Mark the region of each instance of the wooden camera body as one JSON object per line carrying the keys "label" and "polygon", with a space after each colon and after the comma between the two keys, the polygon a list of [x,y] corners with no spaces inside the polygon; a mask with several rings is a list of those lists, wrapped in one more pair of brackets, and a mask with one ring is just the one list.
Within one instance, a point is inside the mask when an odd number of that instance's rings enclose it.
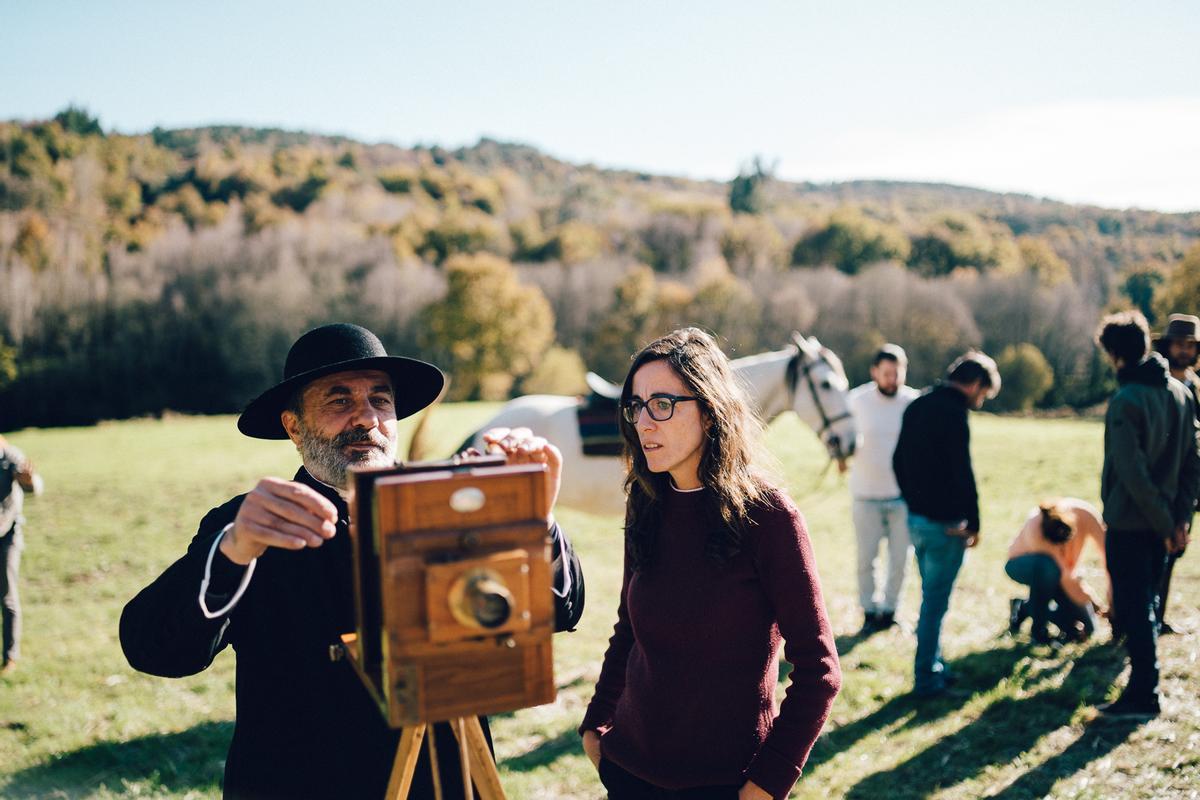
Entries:
{"label": "wooden camera body", "polygon": [[546,514],[545,465],[505,465],[504,458],[488,456],[458,462],[428,462],[354,473],[350,498],[357,638],[348,650],[357,672],[392,727],[514,710],[550,702],[555,698],[551,644],[553,624],[551,549]]}

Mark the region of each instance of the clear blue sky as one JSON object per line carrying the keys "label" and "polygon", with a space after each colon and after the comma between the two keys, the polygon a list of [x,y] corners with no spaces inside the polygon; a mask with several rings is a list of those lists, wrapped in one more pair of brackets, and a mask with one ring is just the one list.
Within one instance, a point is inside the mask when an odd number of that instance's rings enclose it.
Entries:
{"label": "clear blue sky", "polygon": [[460,145],[485,135],[532,144],[565,159],[726,180],[755,153],[777,161],[782,177],[820,181],[857,178],[939,180],[1114,206],[1200,211],[1200,4],[1193,2],[739,2],[450,2],[417,4],[349,2],[20,2],[0,1],[0,118],[46,118],[70,102],[85,105],[107,128],[122,131],[229,122],[346,134],[369,141]]}

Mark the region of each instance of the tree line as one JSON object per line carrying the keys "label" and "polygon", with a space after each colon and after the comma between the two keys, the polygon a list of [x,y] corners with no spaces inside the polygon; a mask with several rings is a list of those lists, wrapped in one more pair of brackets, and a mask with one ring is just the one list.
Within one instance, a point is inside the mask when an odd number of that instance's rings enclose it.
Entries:
{"label": "tree line", "polygon": [[470,149],[402,148],[270,130],[218,128],[113,136],[85,111],[72,108],[47,121],[0,123],[0,430],[175,411],[209,413],[234,411],[275,379],[289,343],[305,329],[329,320],[356,321],[378,331],[389,348],[429,359],[452,373],[452,399],[502,398],[518,392],[582,392],[585,367],[619,381],[631,355],[645,341],[679,324],[698,324],[718,333],[732,356],[783,347],[792,329],[815,334],[842,356],[852,381],[865,380],[870,354],[885,340],[909,349],[913,384],[929,383],[959,350],[978,345],[999,356],[1008,387],[997,408],[1088,406],[1104,398],[1112,378],[1091,345],[1091,332],[1103,309],[1134,304],[1154,319],[1200,306],[1200,215],[1093,209],[951,187],[877,183],[817,185],[782,182],[758,159],[729,185],[566,164],[526,147],[484,140]]}

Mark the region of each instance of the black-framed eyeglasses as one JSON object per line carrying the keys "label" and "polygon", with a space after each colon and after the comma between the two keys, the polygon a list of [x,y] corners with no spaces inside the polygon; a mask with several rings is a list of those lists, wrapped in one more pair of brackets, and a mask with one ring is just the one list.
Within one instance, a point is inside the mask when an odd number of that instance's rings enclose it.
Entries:
{"label": "black-framed eyeglasses", "polygon": [[642,410],[645,409],[653,420],[660,422],[669,420],[673,415],[676,403],[688,401],[696,401],[700,399],[693,396],[679,396],[660,393],[654,395],[648,400],[644,401],[640,398],[635,397],[622,405],[622,413],[625,420],[632,425],[636,425],[641,415]]}

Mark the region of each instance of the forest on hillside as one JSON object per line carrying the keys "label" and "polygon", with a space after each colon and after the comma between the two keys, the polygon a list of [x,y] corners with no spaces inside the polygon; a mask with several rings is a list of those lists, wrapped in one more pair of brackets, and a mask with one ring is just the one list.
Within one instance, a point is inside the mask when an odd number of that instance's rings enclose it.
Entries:
{"label": "forest on hillside", "polygon": [[484,139],[470,148],[402,147],[287,131],[221,127],[115,135],[83,109],[68,108],[50,120],[0,122],[0,430],[179,411],[230,413],[275,380],[291,340],[311,326],[333,320],[358,321],[379,333],[390,350],[431,360],[452,374],[451,399],[503,398],[515,393],[582,391],[585,367],[618,381],[639,345],[674,326],[696,324],[716,332],[732,357],[785,346],[793,329],[817,336],[843,358],[852,382],[865,380],[869,356],[884,341],[900,342],[910,353],[910,384],[928,384],[965,347],[981,347],[998,358],[1006,386],[994,408],[1086,407],[1103,400],[1113,381],[1091,340],[1098,318],[1109,308],[1139,307],[1158,328],[1168,312],[1200,310],[1200,215],[1105,209],[944,185],[863,181],[831,184],[787,183],[756,159],[728,184],[570,164],[531,148]]}

